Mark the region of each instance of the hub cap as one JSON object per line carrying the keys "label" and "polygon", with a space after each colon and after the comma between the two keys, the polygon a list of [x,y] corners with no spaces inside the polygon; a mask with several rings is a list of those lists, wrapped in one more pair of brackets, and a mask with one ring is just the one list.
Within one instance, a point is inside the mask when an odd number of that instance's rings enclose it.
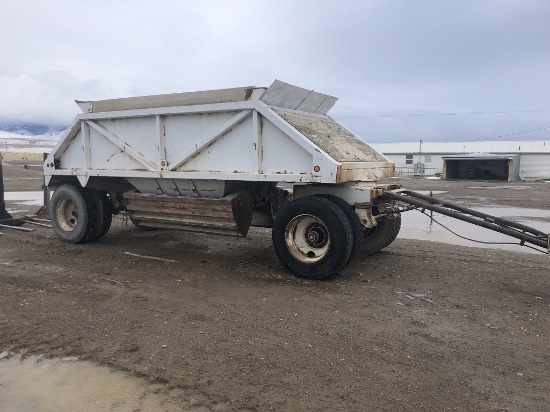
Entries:
{"label": "hub cap", "polygon": [[328,252],[330,245],[330,237],[327,229],[323,222],[313,215],[304,214],[294,217],[289,223],[286,228],[285,235],[285,239],[288,250],[295,258],[305,263],[314,263],[322,259]]}

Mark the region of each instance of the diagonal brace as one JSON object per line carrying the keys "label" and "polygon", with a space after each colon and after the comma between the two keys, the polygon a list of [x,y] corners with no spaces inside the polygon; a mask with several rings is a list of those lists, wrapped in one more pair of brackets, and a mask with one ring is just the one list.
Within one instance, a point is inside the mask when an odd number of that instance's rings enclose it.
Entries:
{"label": "diagonal brace", "polygon": [[251,115],[252,111],[250,110],[246,110],[239,113],[229,120],[215,133],[211,136],[196,144],[189,150],[171,162],[169,170],[172,171],[179,167],[193,157],[200,153],[202,150],[210,145],[220,138],[230,130],[239,124]]}
{"label": "diagonal brace", "polygon": [[86,124],[95,130],[110,141],[112,143],[118,147],[132,158],[141,164],[150,171],[154,171],[158,169],[154,163],[147,159],[140,153],[131,147],[130,145],[123,141],[117,136],[107,130],[106,128],[91,121],[86,121]]}

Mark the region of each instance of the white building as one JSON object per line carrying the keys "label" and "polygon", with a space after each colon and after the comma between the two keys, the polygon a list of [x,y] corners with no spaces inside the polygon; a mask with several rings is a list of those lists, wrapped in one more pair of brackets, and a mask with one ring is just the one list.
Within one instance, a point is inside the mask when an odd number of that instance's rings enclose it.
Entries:
{"label": "white building", "polygon": [[550,179],[550,141],[514,141],[452,142],[436,143],[419,141],[402,143],[374,143],[370,144],[373,148],[382,153],[396,164],[396,175],[421,174],[431,175],[441,174],[444,179],[484,179],[507,180],[531,180]]}

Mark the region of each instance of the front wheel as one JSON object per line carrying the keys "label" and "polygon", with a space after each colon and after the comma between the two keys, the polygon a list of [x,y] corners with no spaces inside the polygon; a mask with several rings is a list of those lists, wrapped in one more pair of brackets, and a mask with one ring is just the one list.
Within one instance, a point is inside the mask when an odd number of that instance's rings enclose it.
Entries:
{"label": "front wheel", "polygon": [[336,273],[346,264],[352,251],[353,239],[352,227],[346,215],[336,204],[324,198],[311,196],[307,196],[293,201],[284,206],[278,214],[275,220],[272,233],[273,245],[276,253],[283,265],[297,277],[315,280],[324,279]]}

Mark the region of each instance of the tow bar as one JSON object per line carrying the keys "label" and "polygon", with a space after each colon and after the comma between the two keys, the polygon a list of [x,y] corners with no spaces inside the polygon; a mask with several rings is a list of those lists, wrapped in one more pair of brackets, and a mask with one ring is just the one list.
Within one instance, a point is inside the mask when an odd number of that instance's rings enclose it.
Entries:
{"label": "tow bar", "polygon": [[397,201],[412,205],[415,209],[430,210],[448,216],[510,236],[520,240],[519,245],[531,244],[545,249],[550,258],[550,234],[538,230],[525,225],[501,218],[493,216],[471,209],[447,202],[406,189],[396,189],[385,192],[379,196],[378,201],[387,202]]}

